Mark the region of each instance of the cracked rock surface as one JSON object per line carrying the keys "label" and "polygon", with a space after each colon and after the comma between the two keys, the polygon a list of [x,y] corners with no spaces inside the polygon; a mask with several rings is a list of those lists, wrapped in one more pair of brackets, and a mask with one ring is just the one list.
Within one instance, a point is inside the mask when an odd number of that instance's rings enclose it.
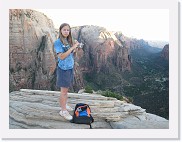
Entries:
{"label": "cracked rock surface", "polygon": [[[19,91],[11,92],[9,98],[9,128],[12,129],[89,129],[89,126],[84,124],[77,124],[71,123],[60,116],[59,113],[60,109],[59,104],[59,98],[60,92],[56,91],[39,90],[21,89]],[[169,121],[164,118],[158,116],[150,113],[146,113],[145,109],[135,105],[126,103],[127,102],[120,101],[114,98],[106,97],[99,94],[77,93],[68,93],[68,103],[73,109],[77,103],[87,103],[90,107],[95,121],[92,124],[93,129],[169,129]],[[73,111],[69,113],[73,115]]]}

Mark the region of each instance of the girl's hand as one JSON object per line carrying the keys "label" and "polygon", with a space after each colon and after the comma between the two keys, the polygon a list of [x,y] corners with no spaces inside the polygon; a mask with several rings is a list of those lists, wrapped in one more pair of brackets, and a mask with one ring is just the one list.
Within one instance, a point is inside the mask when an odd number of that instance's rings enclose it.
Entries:
{"label": "girl's hand", "polygon": [[78,45],[79,45],[79,42],[76,40],[75,39],[73,46],[71,48],[73,53],[75,53]]}

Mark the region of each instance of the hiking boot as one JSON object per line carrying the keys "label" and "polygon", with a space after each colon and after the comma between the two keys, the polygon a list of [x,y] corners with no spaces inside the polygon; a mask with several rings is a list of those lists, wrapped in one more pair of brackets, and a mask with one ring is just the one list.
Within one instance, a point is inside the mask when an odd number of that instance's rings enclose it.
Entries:
{"label": "hiking boot", "polygon": [[72,120],[73,118],[69,113],[68,111],[60,111],[59,114],[67,120]]}
{"label": "hiking boot", "polygon": [[[66,104],[66,109],[69,111],[73,111],[73,107],[72,109],[69,105]],[[61,106],[60,109],[62,110]]]}

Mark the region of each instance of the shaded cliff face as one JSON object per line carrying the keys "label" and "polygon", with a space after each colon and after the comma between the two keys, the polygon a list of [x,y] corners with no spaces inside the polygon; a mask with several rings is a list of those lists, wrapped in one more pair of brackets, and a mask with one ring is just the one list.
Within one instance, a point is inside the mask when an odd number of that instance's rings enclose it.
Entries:
{"label": "shaded cliff face", "polygon": [[166,45],[165,45],[161,53],[161,57],[167,60],[169,60],[169,44],[168,44]]}
{"label": "shaded cliff face", "polygon": [[10,9],[9,12],[9,62],[10,86],[10,90],[17,90],[21,88],[25,88],[50,89],[51,87],[51,82],[56,65],[55,54],[53,50],[53,43],[56,39],[56,34],[51,20],[41,13],[31,10],[22,10]]}

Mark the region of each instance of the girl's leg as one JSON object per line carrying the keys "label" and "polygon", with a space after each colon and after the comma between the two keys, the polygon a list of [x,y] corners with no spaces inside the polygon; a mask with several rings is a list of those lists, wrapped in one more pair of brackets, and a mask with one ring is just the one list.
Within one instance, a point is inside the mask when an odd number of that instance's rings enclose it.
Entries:
{"label": "girl's leg", "polygon": [[61,90],[60,101],[61,111],[58,113],[67,120],[72,120],[73,118],[66,109],[66,105],[67,99],[68,88],[62,87],[61,86]]}
{"label": "girl's leg", "polygon": [[62,109],[62,111],[65,111],[66,110],[66,106],[67,98],[68,88],[62,87],[61,86],[61,90],[60,101],[60,105]]}

